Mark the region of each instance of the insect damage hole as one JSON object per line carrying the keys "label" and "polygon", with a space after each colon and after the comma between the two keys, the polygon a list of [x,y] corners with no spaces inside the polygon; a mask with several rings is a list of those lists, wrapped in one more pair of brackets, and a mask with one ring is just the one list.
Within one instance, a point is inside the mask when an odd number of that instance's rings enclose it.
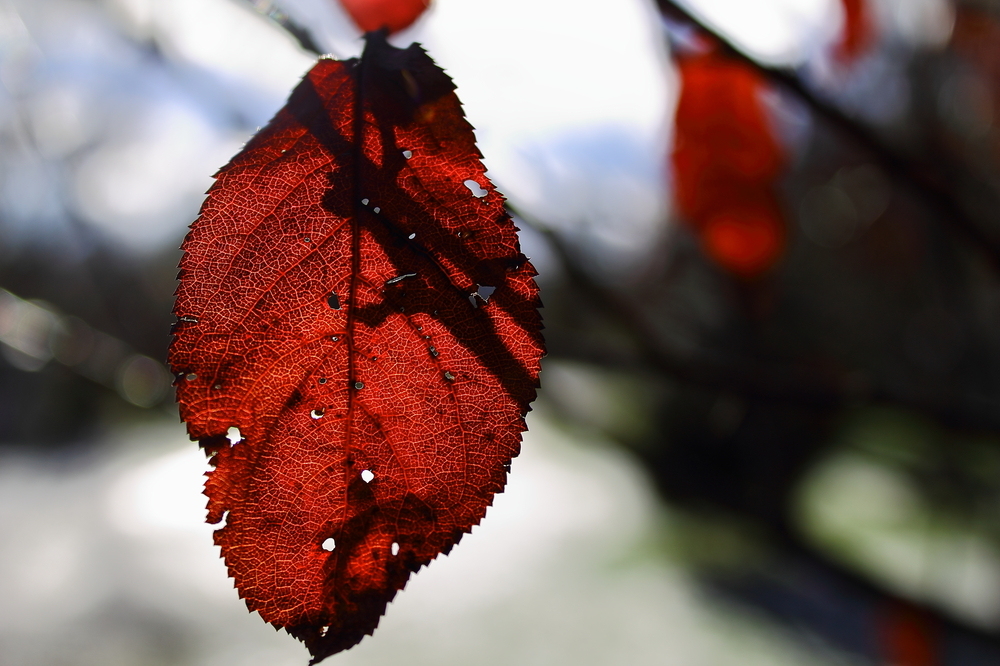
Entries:
{"label": "insect damage hole", "polygon": [[238,443],[242,440],[241,432],[238,427],[232,426],[228,428],[226,436],[232,446]]}
{"label": "insect damage hole", "polygon": [[483,285],[477,285],[477,290],[469,294],[468,298],[471,304],[474,308],[478,308],[480,300],[483,304],[488,303],[490,298],[496,290],[496,287]]}
{"label": "insect damage hole", "polygon": [[310,413],[311,418],[315,420],[322,418],[324,414],[324,409],[320,408],[321,409],[313,409]]}
{"label": "insect damage hole", "polygon": [[413,155],[412,151],[408,150],[404,150],[403,149],[402,154],[406,159],[410,159]]}
{"label": "insect damage hole", "polygon": [[394,541],[391,545],[390,550],[392,556],[397,556],[399,553],[400,547],[398,543]]}
{"label": "insect damage hole", "polygon": [[339,298],[336,292],[331,292],[327,298],[327,302],[330,308],[336,310],[341,310],[341,303]]}
{"label": "insect damage hole", "polygon": [[476,181],[469,179],[464,181],[464,184],[476,198],[481,198],[487,195],[487,190],[483,189]]}
{"label": "insect damage hole", "polygon": [[371,470],[365,469],[360,472],[360,477],[366,484],[371,482],[375,478],[375,474]]}
{"label": "insect damage hole", "polygon": [[323,550],[330,552],[334,550],[336,546],[335,538],[329,537],[322,542],[321,546]]}

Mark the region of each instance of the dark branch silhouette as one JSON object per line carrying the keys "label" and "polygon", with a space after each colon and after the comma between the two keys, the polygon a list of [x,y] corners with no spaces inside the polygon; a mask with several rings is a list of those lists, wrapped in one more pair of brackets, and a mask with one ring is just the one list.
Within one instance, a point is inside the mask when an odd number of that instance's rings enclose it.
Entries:
{"label": "dark branch silhouette", "polygon": [[960,428],[1000,431],[1000,418],[995,401],[974,395],[945,393],[916,396],[901,396],[879,386],[859,387],[846,376],[818,376],[815,371],[789,367],[775,367],[773,363],[764,364],[748,360],[736,363],[719,362],[706,357],[694,358],[679,355],[669,350],[649,324],[638,306],[632,303],[619,291],[602,284],[591,275],[559,235],[508,202],[507,211],[546,237],[576,289],[585,294],[590,302],[599,304],[610,313],[608,319],[626,332],[646,363],[678,381],[705,388],[730,392],[746,397],[810,407],[834,408],[867,402],[899,406],[923,413]]}

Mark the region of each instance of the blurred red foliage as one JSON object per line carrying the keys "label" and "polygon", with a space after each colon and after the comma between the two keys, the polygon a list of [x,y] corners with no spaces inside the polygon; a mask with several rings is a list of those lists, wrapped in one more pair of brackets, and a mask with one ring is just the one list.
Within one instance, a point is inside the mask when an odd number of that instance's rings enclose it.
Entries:
{"label": "blurred red foliage", "polygon": [[786,228],[784,216],[774,190],[774,182],[785,166],[786,159],[759,98],[767,84],[761,75],[746,65],[713,51],[706,53],[683,56],[679,59],[682,90],[676,114],[676,135],[672,158],[675,178],[675,199],[680,213],[700,236],[706,254],[721,266],[742,277],[754,277],[773,267],[780,257],[785,244]]}
{"label": "blurred red foliage", "polygon": [[937,666],[942,663],[938,657],[937,641],[937,632],[934,619],[920,609],[896,602],[886,605],[880,614],[879,621],[879,636],[884,654],[885,663],[891,666]]}
{"label": "blurred red foliage", "polygon": [[839,41],[835,45],[833,53],[835,58],[843,64],[850,64],[863,54],[871,45],[875,36],[873,21],[866,0],[841,0],[844,12],[844,24]]}
{"label": "blurred red foliage", "polygon": [[[957,7],[956,18],[952,34],[951,46],[958,55],[972,64],[982,84],[981,93],[977,95],[968,95],[965,101],[968,112],[976,115],[990,126],[996,126],[995,109],[1000,109],[1000,51],[997,47],[1000,42],[1000,22],[987,12],[968,7]],[[993,143],[994,159],[1000,159],[1000,143],[995,132],[982,138]]]}
{"label": "blurred red foliage", "polygon": [[430,4],[430,0],[339,0],[341,4],[358,26],[365,32],[378,30],[386,26],[391,34],[402,30],[410,26],[424,11]]}

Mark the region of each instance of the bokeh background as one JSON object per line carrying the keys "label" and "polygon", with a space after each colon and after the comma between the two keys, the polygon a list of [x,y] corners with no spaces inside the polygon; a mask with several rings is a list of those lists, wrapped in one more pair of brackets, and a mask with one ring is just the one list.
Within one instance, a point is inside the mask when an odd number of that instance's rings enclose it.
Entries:
{"label": "bokeh background", "polygon": [[[787,666],[796,665],[978,666],[1000,663],[1000,75],[1000,2],[984,0],[438,0],[393,42],[420,41],[455,80],[492,177],[518,215],[523,247],[539,270],[549,351],[538,399],[507,490],[460,547],[416,575],[392,604],[374,637],[330,661],[346,664]],[[314,59],[281,24],[303,27],[322,50],[344,58],[360,52],[359,32],[336,0],[0,0],[0,666],[305,665],[306,650],[245,612],[212,545],[200,489],[207,464],[178,421],[165,361],[179,244],[214,174],[277,109]]]}

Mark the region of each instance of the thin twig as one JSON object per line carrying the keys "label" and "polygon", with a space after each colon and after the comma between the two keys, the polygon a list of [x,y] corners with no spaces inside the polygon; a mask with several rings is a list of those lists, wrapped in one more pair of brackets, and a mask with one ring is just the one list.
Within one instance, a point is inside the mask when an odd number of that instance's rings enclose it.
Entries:
{"label": "thin twig", "polygon": [[795,95],[804,102],[811,111],[871,153],[883,169],[898,181],[908,184],[944,220],[986,253],[995,267],[1000,269],[1000,240],[984,230],[947,186],[949,179],[932,165],[920,163],[898,152],[873,131],[828,102],[819,97],[792,71],[762,64],[736,48],[733,44],[673,0],[655,0],[663,17],[693,25],[717,42],[730,57],[747,65]]}
{"label": "thin twig", "polygon": [[284,30],[297,41],[301,48],[318,56],[325,54],[316,43],[308,29],[301,26],[294,21],[283,11],[270,0],[243,0],[254,10]]}

